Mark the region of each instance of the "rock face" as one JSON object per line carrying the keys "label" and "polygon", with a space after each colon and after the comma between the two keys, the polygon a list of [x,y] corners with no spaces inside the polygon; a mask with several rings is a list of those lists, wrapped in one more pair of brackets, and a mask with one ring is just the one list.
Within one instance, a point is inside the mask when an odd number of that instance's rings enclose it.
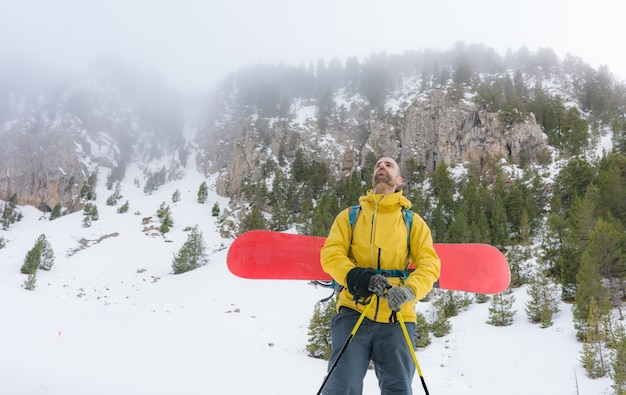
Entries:
{"label": "rock face", "polygon": [[81,145],[77,144],[79,137],[80,124],[76,119],[69,117],[53,123],[30,119],[11,122],[0,134],[0,199],[7,200],[15,194],[19,205],[32,205],[43,211],[49,211],[58,203],[69,210],[74,211],[80,208],[77,197],[88,172],[85,159],[87,153],[81,152]]}
{"label": "rock face", "polygon": [[[317,118],[318,109],[314,101],[294,101],[289,115],[282,118],[261,118],[252,110],[233,104],[234,110],[226,112],[199,132],[194,141],[197,150],[196,165],[204,174],[219,173],[215,189],[220,195],[233,197],[246,182],[266,181],[270,173],[267,163],[277,163],[286,171],[297,150],[302,150],[305,159],[324,163],[335,176],[342,176],[363,165],[368,154],[391,156],[397,159],[401,165],[410,158],[430,172],[443,162],[449,165],[470,162],[483,166],[490,160],[504,159],[516,163],[534,161],[547,147],[547,140],[532,115],[520,122],[512,124],[502,123],[495,114],[482,111],[470,100],[453,100],[443,91],[432,91],[428,96],[412,95],[402,106],[388,107],[383,111],[372,111],[360,96],[338,96],[322,131]],[[32,113],[5,124],[0,129],[0,199],[7,200],[15,194],[19,204],[33,206],[48,212],[58,203],[72,212],[82,208],[79,191],[98,163],[113,169],[120,155],[121,139],[138,140],[132,127],[133,113],[114,116],[117,107],[89,113],[92,119],[95,113],[104,120],[111,118],[118,122],[91,123],[91,128],[86,128],[83,119],[67,111]],[[147,141],[160,142],[164,138],[154,137]],[[118,131],[110,135],[99,130]]]}
{"label": "rock face", "polygon": [[534,161],[547,149],[547,139],[532,114],[523,121],[509,125],[500,121],[497,114],[479,110],[474,104],[465,102],[455,103],[449,102],[445,93],[436,91],[431,96],[429,101],[416,103],[406,110],[402,124],[400,142],[394,151],[393,147],[388,148],[403,161],[411,157],[418,163],[424,165],[427,171],[433,171],[440,161],[450,165],[466,162],[474,163],[483,166],[487,160],[504,158],[515,163]]}
{"label": "rock face", "polygon": [[356,167],[363,164],[367,154],[371,152],[378,156],[390,156],[398,159],[400,164],[411,158],[418,164],[423,165],[426,171],[433,171],[442,162],[448,165],[470,162],[484,167],[490,160],[504,159],[514,163],[532,162],[547,149],[547,139],[532,114],[521,122],[506,124],[499,120],[497,114],[482,111],[470,100],[451,100],[444,91],[434,91],[427,97],[422,98],[394,112],[387,111],[383,116],[368,111],[366,105],[357,101],[352,102],[349,109],[342,107],[336,109],[334,120],[324,133],[319,131],[314,108],[299,107],[289,120],[272,122],[254,117],[239,117],[236,121],[219,123],[221,128],[230,129],[233,137],[229,138],[227,133],[209,127],[198,139],[200,150],[204,156],[199,162],[213,164],[204,168],[206,172],[220,171],[220,178],[216,187],[218,193],[229,196],[238,191],[245,180],[259,180],[265,178],[259,164],[273,155],[284,153],[289,157],[297,149],[302,149],[307,158],[326,163],[336,175],[348,174]]}

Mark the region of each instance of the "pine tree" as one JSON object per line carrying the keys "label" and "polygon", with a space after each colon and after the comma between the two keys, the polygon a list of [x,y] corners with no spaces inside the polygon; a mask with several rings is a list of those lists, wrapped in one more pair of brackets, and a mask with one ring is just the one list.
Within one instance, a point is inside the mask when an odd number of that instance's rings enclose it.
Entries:
{"label": "pine tree", "polygon": [[240,231],[242,233],[252,230],[263,229],[267,229],[267,222],[262,212],[256,206],[252,206],[251,210],[248,212],[242,221]]}
{"label": "pine tree", "polygon": [[510,326],[513,322],[513,318],[516,312],[512,308],[515,298],[515,296],[510,288],[502,293],[493,296],[489,309],[489,317],[487,323],[496,326]]}
{"label": "pine tree", "polygon": [[327,302],[319,302],[315,305],[314,312],[308,327],[308,341],[306,348],[309,356],[326,360],[330,358],[332,348],[330,323],[336,312],[335,306],[336,304],[336,297]]}
{"label": "pine tree", "polygon": [[505,202],[506,194],[506,190],[500,173],[498,173],[494,187],[491,214],[489,220],[491,239],[491,241],[496,247],[501,248],[509,244],[508,223]]}
{"label": "pine tree", "polygon": [[327,236],[335,217],[339,212],[337,198],[329,193],[324,193],[321,198],[317,207],[313,211],[311,222],[311,235],[318,236]]}
{"label": "pine tree", "polygon": [[117,213],[126,213],[128,211],[129,207],[129,203],[127,200],[124,204],[117,209]]}
{"label": "pine tree", "polygon": [[462,308],[467,307],[471,303],[471,299],[469,299],[465,293],[448,290],[446,291],[438,290],[434,292],[435,298],[433,305],[447,318],[456,316]]}
{"label": "pine tree", "polygon": [[215,202],[212,208],[212,215],[213,217],[217,217],[219,216],[221,211],[219,206],[218,202]]}
{"label": "pine tree", "polygon": [[429,316],[427,320],[430,330],[436,338],[442,337],[450,333],[451,329],[451,324],[448,316],[444,312],[441,308],[441,304],[436,303],[432,303],[428,310]]}
{"label": "pine tree", "polygon": [[528,246],[516,245],[510,248],[506,253],[506,257],[509,264],[511,277],[510,284],[511,287],[518,287],[527,283],[528,281],[527,268],[528,264],[527,263],[531,258],[530,248]]}
{"label": "pine tree", "polygon": [[21,268],[21,273],[26,274],[34,274],[40,265],[41,261],[41,243],[36,242],[34,246],[27,253],[23,264]]}
{"label": "pine tree", "polygon": [[61,215],[62,217],[62,207],[60,203],[57,203],[52,210],[50,215],[49,220],[51,221],[60,217]]}
{"label": "pine tree", "polygon": [[35,273],[29,274],[26,280],[24,281],[23,286],[26,290],[30,290],[31,291],[35,289],[37,280],[36,277],[36,271]]}
{"label": "pine tree", "polygon": [[560,279],[564,288],[564,292],[575,295],[577,287],[577,275],[581,268],[582,256],[587,247],[590,232],[595,227],[596,217],[597,188],[590,184],[583,198],[575,198],[569,211],[569,216],[566,221],[564,232],[562,239],[563,241],[559,258]]}
{"label": "pine tree", "polygon": [[197,199],[198,203],[203,204],[205,203],[208,195],[208,187],[206,181],[203,181],[200,186],[197,195]]}
{"label": "pine tree", "polygon": [[[95,203],[89,202],[87,203],[86,203],[83,210],[83,216],[84,214],[85,218],[83,221],[83,227],[87,227],[91,226],[91,221],[96,221],[100,218],[99,217],[98,209]],[[88,222],[88,226],[84,226],[87,224]]]}
{"label": "pine tree", "polygon": [[40,261],[39,268],[45,270],[50,270],[54,264],[55,257],[51,246],[45,235],[46,234],[41,234],[37,240],[40,248]]}
{"label": "pine tree", "polygon": [[426,318],[422,313],[416,311],[417,319],[415,337],[415,348],[424,348],[431,344],[430,327]]}
{"label": "pine tree", "polygon": [[577,335],[580,340],[584,340],[588,327],[588,323],[591,310],[591,303],[593,302],[601,315],[607,314],[610,308],[608,293],[603,284],[596,258],[587,251],[583,255],[581,266],[577,276],[577,291],[575,297],[575,304],[573,309],[574,325],[577,330]]}
{"label": "pine tree", "polygon": [[180,274],[197,268],[205,265],[208,261],[208,257],[206,253],[206,247],[203,239],[203,235],[196,225],[192,229],[186,241],[178,252],[175,254],[172,266],[174,274]]}
{"label": "pine tree", "polygon": [[438,338],[445,336],[451,332],[451,324],[449,318],[440,310],[434,309],[432,314],[433,314],[432,320],[430,323],[430,329],[434,336]]}
{"label": "pine tree", "polygon": [[620,324],[614,333],[610,343],[612,348],[614,351],[610,358],[610,362],[611,370],[609,374],[613,382],[612,388],[615,390],[618,395],[626,394],[626,333],[623,326]]}
{"label": "pine tree", "polygon": [[107,198],[106,204],[110,206],[112,206],[116,205],[118,201],[122,198],[121,191],[121,186],[120,182],[116,182],[115,189],[113,194]]}
{"label": "pine tree", "polygon": [[589,376],[593,378],[602,377],[606,375],[607,371],[607,351],[605,345],[605,336],[603,322],[607,315],[601,311],[594,298],[592,298],[589,307],[589,314],[587,322],[587,330],[585,334],[585,340],[581,354],[581,361]]}
{"label": "pine tree", "polygon": [[22,218],[22,214],[17,208],[17,195],[15,192],[10,198],[8,202],[4,205],[0,219],[1,224],[3,229],[8,229],[10,225],[21,220]]}
{"label": "pine tree", "polygon": [[180,191],[177,188],[174,193],[172,195],[172,202],[175,203],[179,202],[181,197]]}
{"label": "pine tree", "polygon": [[526,311],[529,321],[533,323],[539,323],[542,328],[546,328],[552,325],[552,317],[559,311],[560,295],[560,291],[555,283],[553,283],[547,275],[545,268],[540,264],[536,273],[530,281],[530,285],[527,290],[530,299],[526,304]]}

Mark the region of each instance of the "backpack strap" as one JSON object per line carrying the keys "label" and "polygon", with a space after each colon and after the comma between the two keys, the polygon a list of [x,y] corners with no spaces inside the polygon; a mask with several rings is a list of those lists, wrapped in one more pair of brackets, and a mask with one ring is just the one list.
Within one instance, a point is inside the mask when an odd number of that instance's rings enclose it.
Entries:
{"label": "backpack strap", "polygon": [[348,209],[349,216],[349,220],[351,227],[351,237],[350,242],[352,245],[354,231],[356,223],[356,221],[361,209],[360,205],[353,205],[355,206],[350,206]]}
{"label": "backpack strap", "polygon": [[410,263],[411,251],[411,249],[410,238],[412,226],[413,217],[413,213],[410,209],[402,208],[402,213],[403,219],[405,223],[407,231],[407,248],[408,250],[406,267],[407,269]]}

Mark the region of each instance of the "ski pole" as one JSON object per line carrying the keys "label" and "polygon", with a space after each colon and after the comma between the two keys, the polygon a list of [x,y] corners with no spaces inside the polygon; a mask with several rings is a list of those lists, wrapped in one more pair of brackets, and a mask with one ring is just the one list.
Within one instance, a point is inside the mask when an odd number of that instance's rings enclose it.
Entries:
{"label": "ski pole", "polygon": [[422,385],[426,395],[430,395],[427,387],[421,370],[418,362],[414,348],[409,336],[402,314],[398,313],[397,317],[401,327],[408,346],[413,360],[415,364],[417,372],[420,377]]}
{"label": "ski pole", "polygon": [[374,299],[377,295],[373,294],[370,301],[366,306],[360,316],[347,339],[342,348],[337,358],[330,369],[316,395],[321,395],[322,391],[341,358],[358,330],[369,308],[373,303]]}

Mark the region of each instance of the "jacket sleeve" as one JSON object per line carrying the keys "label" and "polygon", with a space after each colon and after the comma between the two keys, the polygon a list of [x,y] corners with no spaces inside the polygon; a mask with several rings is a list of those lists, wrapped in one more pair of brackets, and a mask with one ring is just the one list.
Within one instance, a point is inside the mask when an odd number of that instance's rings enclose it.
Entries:
{"label": "jacket sleeve", "polygon": [[351,227],[349,221],[349,216],[347,208],[341,212],[335,219],[332,225],[328,236],[320,252],[320,258],[322,269],[332,277],[336,281],[340,284],[346,287],[346,277],[349,271],[355,267],[355,263],[350,260],[348,256],[351,240]]}
{"label": "jacket sleeve", "polygon": [[420,300],[432,289],[435,282],[439,278],[441,266],[441,262],[435,251],[432,237],[430,229],[421,217],[413,212],[413,224],[410,237],[411,243],[411,258],[416,270],[409,275],[404,284],[411,288],[416,296],[416,300]]}

